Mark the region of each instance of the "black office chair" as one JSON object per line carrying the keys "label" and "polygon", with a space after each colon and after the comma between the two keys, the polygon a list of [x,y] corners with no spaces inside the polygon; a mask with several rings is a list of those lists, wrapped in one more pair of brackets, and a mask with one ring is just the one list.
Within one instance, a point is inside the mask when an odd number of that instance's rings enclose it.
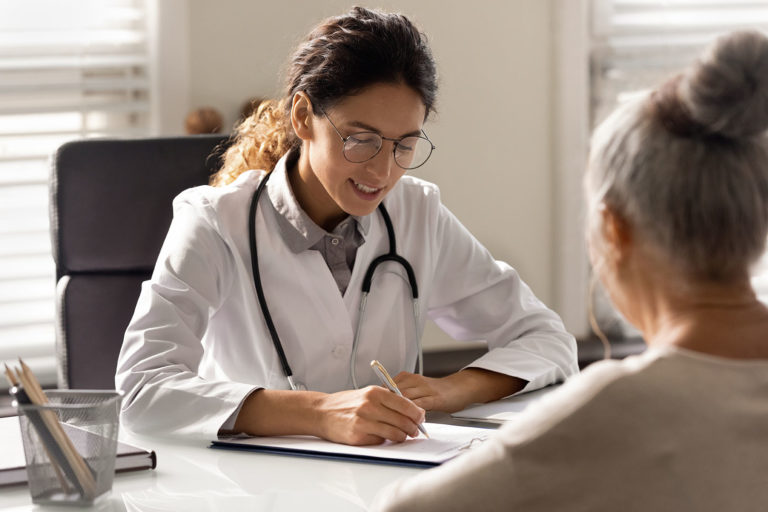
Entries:
{"label": "black office chair", "polygon": [[211,173],[220,165],[220,157],[227,138],[219,135],[125,140],[85,140],[66,143],[57,150],[53,160],[50,184],[50,206],[52,245],[56,269],[56,337],[59,387],[75,389],[113,389],[117,359],[126,327],[134,311],[142,281],[149,278],[172,217],[172,199],[184,189],[207,183]]}

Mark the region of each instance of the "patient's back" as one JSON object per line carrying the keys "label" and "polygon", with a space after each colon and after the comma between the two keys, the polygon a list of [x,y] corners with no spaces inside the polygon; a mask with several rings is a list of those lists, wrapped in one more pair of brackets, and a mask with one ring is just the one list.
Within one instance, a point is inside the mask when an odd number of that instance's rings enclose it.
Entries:
{"label": "patient's back", "polygon": [[768,360],[743,360],[720,358],[685,349],[650,349],[641,355],[618,361],[598,362],[531,406],[518,419],[507,423],[494,437],[470,453],[389,490],[384,501],[395,506],[386,510],[501,510],[550,511],[725,511],[754,512],[768,510]]}

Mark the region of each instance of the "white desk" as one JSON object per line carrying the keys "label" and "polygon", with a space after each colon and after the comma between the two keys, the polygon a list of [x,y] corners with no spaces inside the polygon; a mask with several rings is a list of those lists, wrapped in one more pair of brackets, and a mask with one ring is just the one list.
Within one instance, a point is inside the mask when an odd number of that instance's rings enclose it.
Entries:
{"label": "white desk", "polygon": [[[159,465],[154,469],[116,475],[111,495],[88,510],[113,512],[124,511],[204,511],[219,512],[253,511],[288,512],[306,510],[321,511],[362,511],[367,509],[380,489],[399,478],[418,473],[421,469],[262,454],[208,448],[206,443],[177,442],[136,436],[120,436],[126,441],[138,446],[156,450]],[[73,511],[72,507],[37,507],[32,504],[27,486],[0,488],[0,509],[5,512],[40,511]]]}

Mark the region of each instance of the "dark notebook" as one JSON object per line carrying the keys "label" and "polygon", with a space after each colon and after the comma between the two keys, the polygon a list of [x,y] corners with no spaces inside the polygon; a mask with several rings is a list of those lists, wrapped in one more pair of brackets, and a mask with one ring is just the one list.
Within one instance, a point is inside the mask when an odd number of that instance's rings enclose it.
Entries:
{"label": "dark notebook", "polygon": [[[0,418],[0,487],[27,483],[27,477],[24,452],[18,417],[10,417]],[[155,468],[157,459],[154,451],[149,451],[118,441],[115,473]],[[81,435],[88,435],[88,433],[65,425],[65,429],[70,437]]]}

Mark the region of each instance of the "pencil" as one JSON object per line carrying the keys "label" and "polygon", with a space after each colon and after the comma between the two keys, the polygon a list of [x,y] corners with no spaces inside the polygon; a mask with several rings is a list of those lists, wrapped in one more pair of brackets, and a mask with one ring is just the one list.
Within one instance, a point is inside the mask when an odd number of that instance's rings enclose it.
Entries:
{"label": "pencil", "polygon": [[[40,414],[45,424],[73,470],[75,474],[77,482],[81,487],[82,493],[85,498],[91,498],[95,496],[95,479],[91,470],[77,451],[69,438],[62,428],[56,415],[51,410],[43,410]],[[36,378],[27,365],[20,359],[22,370],[16,372],[31,401],[36,405],[44,405],[49,403],[47,398]]]}
{"label": "pencil", "polygon": [[[43,449],[49,461],[57,479],[62,489],[65,493],[69,494],[71,489],[59,466],[59,464],[51,454],[45,443],[43,443]],[[5,374],[7,379],[11,385],[19,395],[22,391],[18,388],[19,384],[19,380],[8,365],[4,363],[5,369]],[[38,421],[42,421],[36,411],[33,413],[38,416],[34,418],[29,416],[29,419],[35,428],[39,428],[35,425],[35,418]],[[45,428],[42,424],[40,428]]]}
{"label": "pencil", "polygon": [[9,368],[7,364],[4,364],[5,368],[5,374],[8,381],[11,387],[17,386],[18,385],[18,381],[13,374],[11,369]]}

